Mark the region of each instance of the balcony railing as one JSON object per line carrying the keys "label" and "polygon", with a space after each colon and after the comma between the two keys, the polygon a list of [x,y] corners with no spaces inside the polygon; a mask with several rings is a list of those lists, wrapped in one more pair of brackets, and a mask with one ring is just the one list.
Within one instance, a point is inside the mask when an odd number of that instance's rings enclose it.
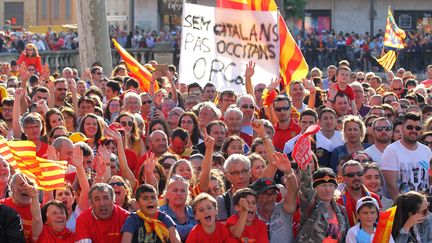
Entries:
{"label": "balcony railing", "polygon": [[[66,67],[72,67],[80,69],[79,52],[78,50],[63,50],[59,51],[51,51],[41,52],[40,55],[42,59],[42,63],[48,63],[50,68],[52,72],[56,71],[60,71]],[[144,63],[150,60],[155,60],[161,63],[174,63],[174,50],[169,44],[162,43],[152,49],[145,48],[139,49],[126,49],[133,57],[141,63]],[[0,62],[9,62],[12,60],[18,60],[19,54],[17,53],[0,53]],[[111,52],[113,67],[117,65],[121,59],[116,49],[112,49]]]}

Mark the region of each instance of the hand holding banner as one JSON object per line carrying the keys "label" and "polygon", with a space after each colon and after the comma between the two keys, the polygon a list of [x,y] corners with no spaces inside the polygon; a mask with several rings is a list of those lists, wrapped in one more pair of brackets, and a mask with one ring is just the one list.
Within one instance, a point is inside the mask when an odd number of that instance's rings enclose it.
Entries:
{"label": "hand holding banner", "polygon": [[317,133],[320,129],[319,125],[312,125],[301,135],[295,144],[293,149],[292,156],[295,161],[296,161],[300,169],[304,170],[307,166],[312,160],[311,142],[309,136]]}

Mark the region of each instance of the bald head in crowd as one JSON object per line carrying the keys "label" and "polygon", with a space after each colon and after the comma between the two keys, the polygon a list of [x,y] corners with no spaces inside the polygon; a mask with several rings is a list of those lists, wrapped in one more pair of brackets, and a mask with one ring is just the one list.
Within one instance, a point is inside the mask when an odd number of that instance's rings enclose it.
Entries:
{"label": "bald head in crowd", "polygon": [[69,138],[63,137],[59,137],[55,139],[52,144],[55,149],[56,149],[56,153],[59,160],[65,160],[70,164],[72,160],[73,154],[73,143]]}
{"label": "bald head in crowd", "polygon": [[160,130],[156,130],[150,134],[149,141],[149,146],[152,152],[155,153],[156,157],[158,157],[165,153],[168,149],[168,140],[167,136],[164,132]]}

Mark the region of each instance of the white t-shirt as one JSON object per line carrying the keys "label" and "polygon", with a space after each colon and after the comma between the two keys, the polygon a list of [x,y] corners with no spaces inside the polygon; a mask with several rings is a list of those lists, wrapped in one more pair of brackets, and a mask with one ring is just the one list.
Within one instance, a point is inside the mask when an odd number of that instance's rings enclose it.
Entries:
{"label": "white t-shirt", "polygon": [[364,150],[364,151],[371,159],[379,165],[380,164],[383,152],[382,152],[377,148],[375,144]]}
{"label": "white t-shirt", "polygon": [[[330,152],[331,152],[337,147],[344,145],[344,140],[342,135],[340,131],[335,131],[335,132],[331,138],[330,139],[329,138],[331,147],[329,151]],[[321,130],[316,134],[322,134],[323,136],[324,137],[328,139],[328,138],[323,135]]]}
{"label": "white t-shirt", "polygon": [[380,165],[379,164],[381,170],[396,171],[398,172],[398,178],[397,185],[400,193],[404,193],[412,190],[419,191],[427,189],[429,184],[429,180],[428,171],[430,166],[429,163],[432,157],[432,153],[430,148],[422,144],[417,142],[418,146],[416,150],[410,150],[403,146],[400,141],[396,141],[388,146],[383,153]]}

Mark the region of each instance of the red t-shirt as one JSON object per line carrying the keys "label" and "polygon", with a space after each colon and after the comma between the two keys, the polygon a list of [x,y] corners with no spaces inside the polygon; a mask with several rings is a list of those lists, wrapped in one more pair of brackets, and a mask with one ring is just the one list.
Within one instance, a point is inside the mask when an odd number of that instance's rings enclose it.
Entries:
{"label": "red t-shirt", "polygon": [[294,119],[290,118],[290,123],[288,129],[283,130],[279,128],[279,123],[276,123],[274,127],[275,131],[275,133],[273,137],[273,144],[278,151],[283,151],[286,142],[297,135],[301,133],[301,129],[299,125]]}
{"label": "red t-shirt", "polygon": [[240,132],[240,138],[242,138],[246,144],[250,147],[251,147],[254,137],[249,134],[242,132]]}
{"label": "red t-shirt", "polygon": [[338,92],[343,93],[350,99],[350,101],[355,99],[355,97],[353,89],[348,85],[347,86],[344,90],[341,90],[336,82],[335,86],[338,91]]}
{"label": "red t-shirt", "polygon": [[24,235],[26,242],[32,242],[32,216],[30,207],[30,203],[28,206],[19,206],[14,203],[12,199],[13,198],[5,198],[0,200],[0,204],[2,204],[10,207],[17,211],[21,218],[23,225],[24,231]]}
{"label": "red t-shirt", "polygon": [[74,243],[74,233],[70,231],[70,230],[66,228],[61,232],[54,232],[48,225],[44,225],[41,233],[36,243],[48,243],[46,242],[53,243]]}
{"label": "red t-shirt", "polygon": [[[236,242],[254,242],[265,243],[269,242],[268,232],[266,224],[262,221],[256,216],[255,217],[251,225],[245,225],[241,238],[242,239],[236,239]],[[226,222],[226,225],[229,229],[229,227],[235,225],[238,221],[239,217],[236,213],[228,218]]]}
{"label": "red t-shirt", "polygon": [[125,154],[127,161],[127,163],[129,167],[132,172],[136,170],[137,169],[139,170],[140,168],[136,168],[138,161],[138,157],[135,151],[129,149],[125,149]]}
{"label": "red t-shirt", "polygon": [[83,239],[91,239],[93,243],[117,243],[121,241],[121,235],[120,231],[125,221],[129,214],[129,212],[116,205],[113,205],[113,213],[111,218],[106,220],[100,220],[96,218],[93,214],[91,207],[85,211],[77,218],[76,227],[75,242]]}
{"label": "red t-shirt", "polygon": [[37,152],[36,150],[36,155],[39,157],[47,159],[47,155],[48,145],[47,143],[41,141],[41,146]]}
{"label": "red t-shirt", "polygon": [[229,230],[226,226],[219,222],[215,222],[216,225],[215,230],[213,233],[209,234],[205,232],[201,224],[197,224],[191,231],[187,238],[186,243],[197,243],[208,242],[217,243],[236,242],[236,240],[232,237],[231,236]]}

